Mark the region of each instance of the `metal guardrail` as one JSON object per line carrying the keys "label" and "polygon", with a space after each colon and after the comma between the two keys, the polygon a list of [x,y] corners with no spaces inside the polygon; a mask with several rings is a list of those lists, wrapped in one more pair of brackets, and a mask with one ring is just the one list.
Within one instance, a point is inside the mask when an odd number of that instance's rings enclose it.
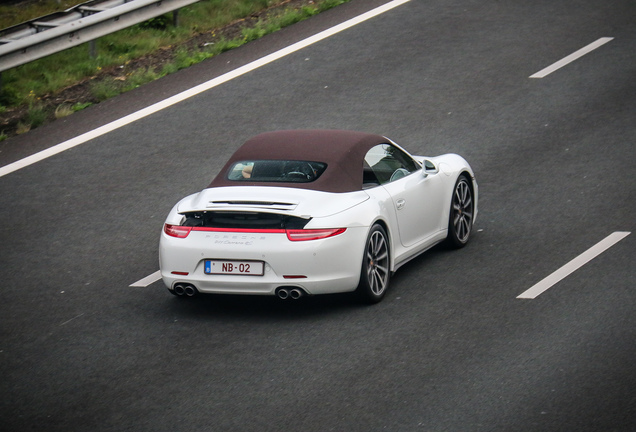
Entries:
{"label": "metal guardrail", "polygon": [[0,72],[93,40],[106,35],[197,2],[200,0],[92,0],[64,11],[38,18],[0,31]]}

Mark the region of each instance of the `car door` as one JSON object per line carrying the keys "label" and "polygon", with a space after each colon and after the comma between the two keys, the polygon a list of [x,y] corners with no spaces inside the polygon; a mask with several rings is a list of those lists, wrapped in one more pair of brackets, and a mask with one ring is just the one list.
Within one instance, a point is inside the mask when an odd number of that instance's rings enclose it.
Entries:
{"label": "car door", "polygon": [[420,164],[413,160],[413,158],[397,146],[390,144],[382,144],[371,148],[365,157],[365,164],[373,173],[379,182],[387,191],[391,198],[398,225],[400,241],[404,247],[411,247],[438,233],[441,228],[441,217],[443,210],[442,180],[438,173],[425,174]]}

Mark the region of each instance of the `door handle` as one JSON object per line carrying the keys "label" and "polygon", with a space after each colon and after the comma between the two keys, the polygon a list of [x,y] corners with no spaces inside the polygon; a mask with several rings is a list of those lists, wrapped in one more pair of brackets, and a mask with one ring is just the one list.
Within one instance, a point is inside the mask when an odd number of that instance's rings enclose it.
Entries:
{"label": "door handle", "polygon": [[405,200],[403,199],[398,199],[396,202],[397,211],[398,210],[400,210],[404,208],[405,204]]}

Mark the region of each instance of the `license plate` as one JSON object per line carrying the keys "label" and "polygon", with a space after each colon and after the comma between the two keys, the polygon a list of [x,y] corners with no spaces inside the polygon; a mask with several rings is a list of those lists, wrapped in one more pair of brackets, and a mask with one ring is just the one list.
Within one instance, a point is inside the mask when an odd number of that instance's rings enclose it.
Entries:
{"label": "license plate", "polygon": [[204,267],[204,272],[207,274],[230,275],[243,275],[262,276],[264,273],[264,263],[261,261],[242,261],[220,260],[205,260]]}

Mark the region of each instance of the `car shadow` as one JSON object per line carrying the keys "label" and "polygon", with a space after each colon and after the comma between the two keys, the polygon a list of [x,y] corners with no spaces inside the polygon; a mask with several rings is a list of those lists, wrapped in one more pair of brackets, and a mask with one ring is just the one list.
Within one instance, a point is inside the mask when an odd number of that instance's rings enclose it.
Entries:
{"label": "car shadow", "polygon": [[361,303],[353,293],[345,293],[314,296],[305,296],[296,300],[289,299],[283,300],[273,296],[230,295],[200,294],[191,298],[174,297],[168,299],[167,307],[175,314],[203,317],[207,316],[217,318],[221,317],[230,318],[263,320],[268,318],[280,320],[281,318],[294,320],[320,316],[335,315],[351,310],[361,309],[370,306]]}

